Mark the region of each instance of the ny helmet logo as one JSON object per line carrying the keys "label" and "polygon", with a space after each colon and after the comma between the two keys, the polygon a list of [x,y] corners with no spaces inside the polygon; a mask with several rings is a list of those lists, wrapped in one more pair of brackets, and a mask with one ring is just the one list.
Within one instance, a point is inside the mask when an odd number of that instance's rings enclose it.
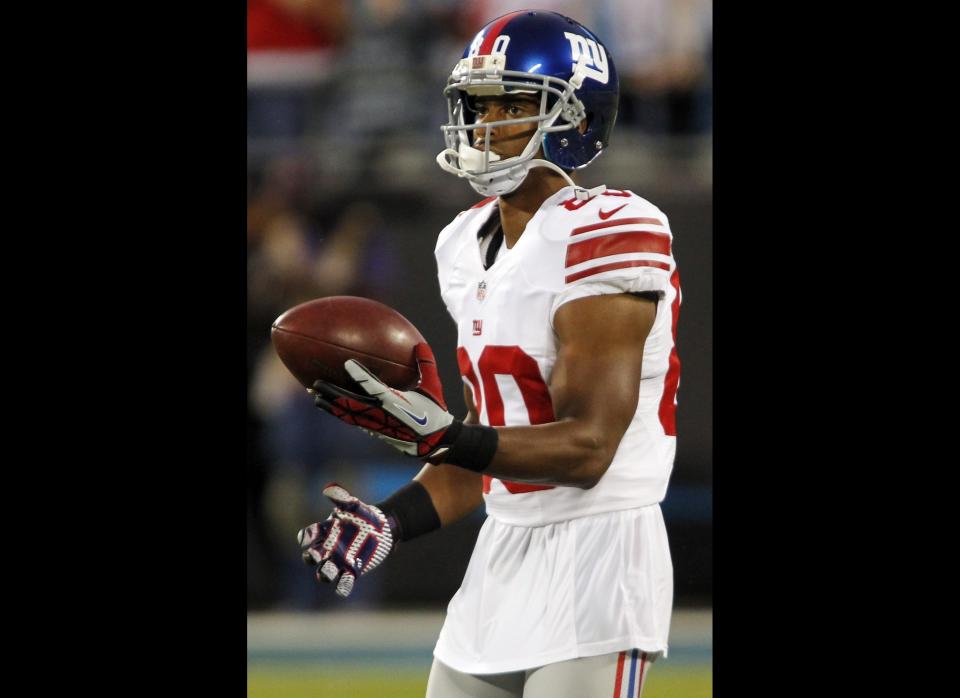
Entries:
{"label": "ny helmet logo", "polygon": [[583,65],[582,69],[584,77],[593,79],[603,84],[607,84],[610,76],[608,62],[604,47],[593,40],[578,34],[564,31],[564,36],[570,41],[573,64],[572,69],[576,72],[578,63],[583,59]]}

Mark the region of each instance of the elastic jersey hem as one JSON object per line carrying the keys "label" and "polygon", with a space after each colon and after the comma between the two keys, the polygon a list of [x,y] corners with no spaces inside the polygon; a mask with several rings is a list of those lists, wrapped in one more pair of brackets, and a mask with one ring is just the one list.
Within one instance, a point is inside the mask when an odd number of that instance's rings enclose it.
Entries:
{"label": "elastic jersey hem", "polygon": [[513,658],[499,662],[465,661],[452,657],[441,651],[439,644],[434,650],[433,656],[444,664],[459,672],[469,674],[491,674],[524,671],[559,662],[584,657],[589,657],[627,650],[637,649],[647,653],[660,652],[665,659],[668,654],[668,645],[649,638],[622,637],[617,639],[594,643],[584,644],[559,651],[527,658]]}

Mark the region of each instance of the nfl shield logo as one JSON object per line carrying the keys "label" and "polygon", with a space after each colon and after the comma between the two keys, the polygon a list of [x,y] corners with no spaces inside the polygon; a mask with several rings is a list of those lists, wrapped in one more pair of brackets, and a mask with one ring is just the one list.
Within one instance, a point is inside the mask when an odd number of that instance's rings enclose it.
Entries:
{"label": "nfl shield logo", "polygon": [[482,301],[485,299],[487,286],[485,281],[480,281],[478,285],[477,292],[477,297],[478,301]]}

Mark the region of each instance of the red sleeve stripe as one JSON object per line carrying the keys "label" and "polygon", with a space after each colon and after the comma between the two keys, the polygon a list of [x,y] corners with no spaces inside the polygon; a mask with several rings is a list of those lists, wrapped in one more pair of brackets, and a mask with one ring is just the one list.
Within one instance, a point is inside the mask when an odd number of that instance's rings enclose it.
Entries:
{"label": "red sleeve stripe", "polygon": [[640,267],[644,266],[653,267],[667,271],[670,271],[670,265],[663,262],[647,260],[630,260],[620,262],[612,263],[589,268],[585,270],[569,275],[565,277],[565,283],[571,283],[580,279],[604,272],[617,269],[633,267]]}
{"label": "red sleeve stripe", "polygon": [[636,217],[638,218],[631,218],[617,219],[576,228],[572,231],[571,236],[574,236],[592,231],[626,224],[653,225],[664,225],[660,220],[653,218]]}
{"label": "red sleeve stripe", "polygon": [[670,256],[670,237],[664,233],[631,231],[596,237],[569,245],[567,250],[565,267],[569,267],[596,258],[628,253],[653,253]]}
{"label": "red sleeve stripe", "polygon": [[526,11],[517,11],[506,15],[499,19],[488,31],[480,47],[477,55],[490,55],[492,49],[495,41],[508,23],[515,17],[524,13]]}

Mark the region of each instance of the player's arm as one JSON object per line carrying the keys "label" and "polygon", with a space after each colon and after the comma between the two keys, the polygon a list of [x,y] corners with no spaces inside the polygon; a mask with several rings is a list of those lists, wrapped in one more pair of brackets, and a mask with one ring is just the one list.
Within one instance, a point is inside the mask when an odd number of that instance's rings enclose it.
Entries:
{"label": "player's arm", "polygon": [[[426,489],[438,514],[442,526],[452,523],[469,514],[483,503],[482,488],[482,474],[447,464],[434,465],[426,465],[414,479]],[[479,424],[479,418],[470,390],[464,385],[464,400],[468,409],[464,424]]]}
{"label": "player's arm", "polygon": [[635,413],[639,394],[644,344],[655,320],[656,302],[648,298],[625,294],[589,296],[566,303],[556,311],[554,326],[558,339],[558,357],[551,376],[550,387],[556,421],[545,425],[514,427],[497,427],[498,443],[492,459],[482,473],[518,482],[564,485],[588,488],[596,484],[609,467],[619,444]]}
{"label": "player's arm", "polygon": [[[317,405],[348,422],[363,427],[400,451],[434,463],[447,463],[469,471],[520,482],[591,488],[605,473],[637,408],[644,345],[656,317],[656,300],[632,294],[611,294],[582,298],[562,304],[553,317],[558,340],[558,359],[553,369],[550,388],[556,421],[549,424],[519,427],[492,427],[460,421],[446,411],[432,353],[424,342],[418,348],[422,381],[415,391],[397,391],[352,359],[344,367],[366,395],[360,395],[320,381],[315,384]],[[423,504],[431,502],[424,492]]]}

